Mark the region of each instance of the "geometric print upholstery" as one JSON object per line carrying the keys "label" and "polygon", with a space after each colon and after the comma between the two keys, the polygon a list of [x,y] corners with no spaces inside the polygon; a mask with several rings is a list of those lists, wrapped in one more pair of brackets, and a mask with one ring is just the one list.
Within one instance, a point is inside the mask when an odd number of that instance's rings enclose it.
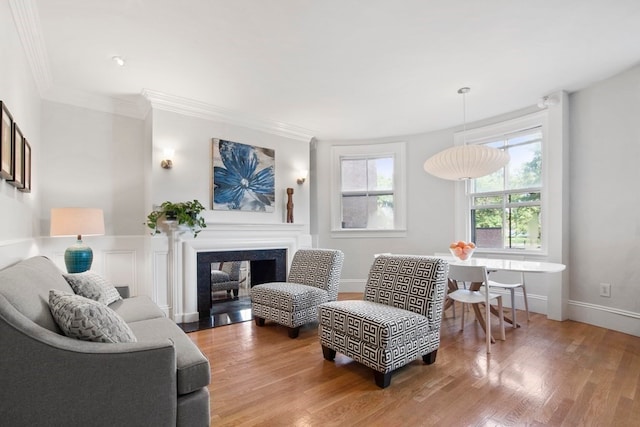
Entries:
{"label": "geometric print upholstery", "polygon": [[260,285],[254,287],[254,292],[252,292],[252,300],[256,303],[292,312],[308,308],[328,301],[328,294],[325,290],[310,286],[295,283],[281,282],[283,283],[274,282]]}
{"label": "geometric print upholstery", "polygon": [[427,257],[385,256],[379,256],[375,260],[370,270],[368,280],[366,285],[363,299],[411,311],[428,317],[431,322],[440,322],[442,313],[439,309],[434,293],[437,292],[437,282],[445,280],[447,273],[446,267],[441,263],[427,262]]}
{"label": "geometric print upholstery", "polygon": [[296,283],[315,287],[326,291],[329,297],[328,301],[333,301],[337,300],[340,277],[343,265],[344,255],[340,250],[314,249],[308,250],[298,250],[294,255],[288,277],[287,282]]}
{"label": "geometric print upholstery", "polygon": [[292,336],[297,336],[295,329],[305,324],[317,321],[317,306],[322,303],[337,300],[340,277],[344,258],[344,254],[340,250],[317,249],[301,249],[294,254],[287,282],[274,282],[257,285],[251,288],[252,315],[257,319],[268,320],[288,327],[294,330]]}
{"label": "geometric print upholstery", "polygon": [[323,305],[322,312],[327,315],[321,317],[321,323],[331,329],[375,347],[390,348],[401,346],[414,341],[420,336],[428,334],[434,327],[429,322],[427,317],[405,310],[395,308],[382,304],[356,300],[352,301],[336,301]]}
{"label": "geometric print upholstery", "polygon": [[[211,270],[211,292],[226,291],[234,290],[238,292],[240,285],[240,270],[242,261],[226,261],[222,263],[219,270],[215,269]],[[237,292],[235,294],[237,297]]]}
{"label": "geometric print upholstery", "polygon": [[446,281],[448,265],[445,261],[435,258],[399,255],[383,255],[376,258],[370,270],[363,300],[347,300],[324,303],[319,306],[319,338],[322,346],[345,355],[380,373],[389,375],[394,370],[420,357],[435,352],[440,346],[440,327],[446,290]]}

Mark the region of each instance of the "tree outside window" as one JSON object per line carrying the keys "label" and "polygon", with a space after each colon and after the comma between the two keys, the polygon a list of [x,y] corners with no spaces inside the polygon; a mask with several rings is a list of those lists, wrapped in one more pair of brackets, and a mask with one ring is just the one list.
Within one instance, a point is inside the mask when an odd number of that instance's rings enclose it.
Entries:
{"label": "tree outside window", "polygon": [[542,170],[542,134],[540,126],[528,130],[483,142],[490,146],[508,151],[511,161],[503,168],[490,175],[472,180],[469,184],[471,236],[478,248],[522,249],[539,250],[542,244],[541,216]]}

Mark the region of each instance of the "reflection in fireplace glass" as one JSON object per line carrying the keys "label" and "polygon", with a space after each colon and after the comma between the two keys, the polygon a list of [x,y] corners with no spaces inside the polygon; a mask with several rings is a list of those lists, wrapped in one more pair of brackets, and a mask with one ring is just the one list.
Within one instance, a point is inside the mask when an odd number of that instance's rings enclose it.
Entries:
{"label": "reflection in fireplace glass", "polygon": [[211,294],[212,302],[228,300],[229,298],[238,299],[240,296],[245,297],[249,297],[250,281],[250,263],[246,261],[225,261],[221,262],[215,262],[211,263]]}

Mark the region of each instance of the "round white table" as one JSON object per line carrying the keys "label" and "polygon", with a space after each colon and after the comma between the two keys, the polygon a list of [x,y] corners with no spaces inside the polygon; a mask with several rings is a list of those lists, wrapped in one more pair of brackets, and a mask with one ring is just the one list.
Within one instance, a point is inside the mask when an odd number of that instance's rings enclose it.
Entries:
{"label": "round white table", "polygon": [[[452,256],[442,256],[436,255],[436,257],[441,258],[451,264],[473,266],[485,266],[488,272],[501,271],[517,272],[521,274],[521,280],[524,285],[525,277],[524,273],[556,273],[561,272],[566,269],[566,265],[559,263],[532,261],[486,258],[479,258],[473,257],[467,261],[462,261]],[[513,327],[518,327],[514,310],[513,319],[509,319],[505,317],[505,321],[512,323]]]}

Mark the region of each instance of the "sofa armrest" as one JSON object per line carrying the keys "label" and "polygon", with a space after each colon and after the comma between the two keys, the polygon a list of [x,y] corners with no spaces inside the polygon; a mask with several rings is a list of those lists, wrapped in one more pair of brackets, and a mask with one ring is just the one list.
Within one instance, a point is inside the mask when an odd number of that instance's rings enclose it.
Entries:
{"label": "sofa armrest", "polygon": [[39,326],[25,317],[0,294],[0,376],[2,383],[0,390],[0,419],[11,425],[146,425],[175,425],[177,406],[176,358],[173,343],[169,340],[110,344],[80,341],[60,335]]}
{"label": "sofa armrest", "polygon": [[116,289],[119,293],[122,298],[125,299],[130,297],[130,290],[129,286],[125,285],[121,286],[115,286]]}

